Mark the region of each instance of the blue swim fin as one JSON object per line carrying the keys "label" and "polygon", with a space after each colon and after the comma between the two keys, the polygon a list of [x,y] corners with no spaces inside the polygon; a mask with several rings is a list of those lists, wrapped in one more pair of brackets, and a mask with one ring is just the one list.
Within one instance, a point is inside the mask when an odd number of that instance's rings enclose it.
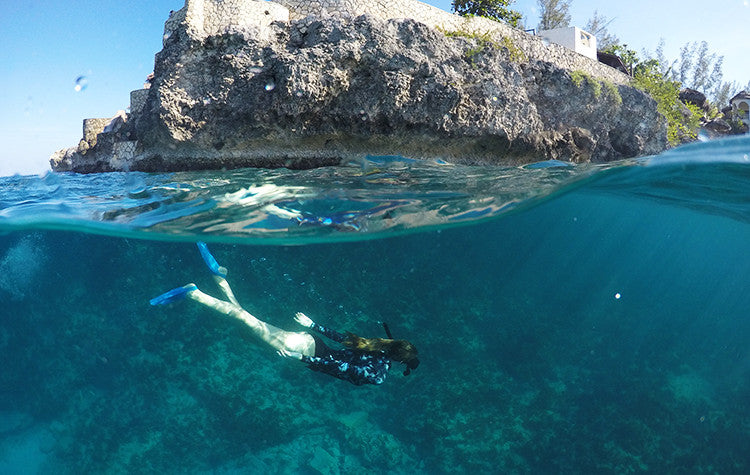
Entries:
{"label": "blue swim fin", "polygon": [[221,277],[226,278],[227,274],[227,269],[219,265],[216,260],[210,252],[205,242],[196,242],[199,249],[201,256],[211,272],[216,275]]}
{"label": "blue swim fin", "polygon": [[184,286],[173,289],[150,300],[150,303],[152,306],[163,305],[184,299],[188,293],[194,290],[197,290],[197,286],[191,283]]}

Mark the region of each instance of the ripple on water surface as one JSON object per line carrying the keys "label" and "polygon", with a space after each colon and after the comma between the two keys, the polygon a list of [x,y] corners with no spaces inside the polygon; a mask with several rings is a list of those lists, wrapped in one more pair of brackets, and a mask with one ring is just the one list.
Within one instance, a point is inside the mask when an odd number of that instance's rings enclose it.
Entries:
{"label": "ripple on water surface", "polygon": [[311,242],[364,239],[450,226],[471,224],[505,215],[581,187],[680,205],[745,221],[750,219],[745,193],[749,175],[750,136],[688,145],[657,156],[605,164],[573,164],[553,160],[517,167],[472,166],[454,165],[439,161],[416,161],[401,157],[372,157],[354,160],[344,166],[308,170],[262,169],[168,173],[47,174],[43,177],[1,177],[0,230],[39,228],[78,230],[151,239],[195,240],[198,236],[206,240],[301,244]]}

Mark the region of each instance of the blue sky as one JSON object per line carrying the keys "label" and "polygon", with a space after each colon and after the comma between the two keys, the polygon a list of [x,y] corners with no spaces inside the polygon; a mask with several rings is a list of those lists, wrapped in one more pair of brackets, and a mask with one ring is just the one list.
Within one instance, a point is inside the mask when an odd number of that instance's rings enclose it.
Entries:
{"label": "blue sky", "polygon": [[[181,0],[156,0],[135,3],[110,0],[34,1],[7,0],[0,3],[0,175],[43,173],[49,169],[48,158],[55,150],[75,145],[82,136],[81,119],[92,117],[109,117],[128,106],[130,91],[141,87],[153,67],[154,54],[160,50],[163,25],[170,11],[180,9],[185,3]],[[733,80],[743,85],[750,81],[750,50],[748,46],[750,18],[749,0],[719,0],[710,3],[694,0],[673,1],[635,0],[612,2],[596,2],[592,0],[571,0],[572,24],[583,26],[595,10],[613,20],[608,29],[635,50],[654,49],[661,38],[665,38],[667,58],[677,58],[680,46],[689,41],[708,40],[711,50],[725,56],[724,66],[725,80]],[[535,0],[517,0],[513,7],[525,15],[528,27],[535,27],[538,21]],[[428,0],[429,4],[451,11],[450,0]],[[86,76],[86,88],[75,91],[75,79],[80,76]]]}

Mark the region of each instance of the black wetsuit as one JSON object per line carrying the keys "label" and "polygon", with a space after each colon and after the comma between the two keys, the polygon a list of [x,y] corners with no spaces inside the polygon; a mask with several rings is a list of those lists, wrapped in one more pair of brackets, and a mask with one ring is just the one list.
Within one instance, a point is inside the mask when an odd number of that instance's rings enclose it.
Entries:
{"label": "black wetsuit", "polygon": [[[380,384],[384,382],[391,364],[390,360],[383,351],[373,352],[366,352],[349,349],[334,350],[330,348],[317,336],[313,335],[316,343],[315,357],[302,356],[301,361],[307,364],[310,369],[321,372],[352,383],[356,385],[373,384]],[[343,334],[314,323],[311,329],[338,343],[342,342],[347,338]]]}

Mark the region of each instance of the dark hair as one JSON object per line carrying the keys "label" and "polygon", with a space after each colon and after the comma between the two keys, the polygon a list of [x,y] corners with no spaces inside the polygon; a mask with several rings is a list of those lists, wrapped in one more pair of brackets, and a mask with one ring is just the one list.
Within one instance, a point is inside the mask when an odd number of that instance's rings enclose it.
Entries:
{"label": "dark hair", "polygon": [[347,338],[343,341],[343,345],[352,349],[371,352],[380,351],[384,352],[388,358],[405,364],[407,368],[404,374],[408,375],[410,371],[417,368],[419,364],[417,356],[418,352],[415,346],[407,340],[401,340],[377,338],[363,338],[347,331]]}

